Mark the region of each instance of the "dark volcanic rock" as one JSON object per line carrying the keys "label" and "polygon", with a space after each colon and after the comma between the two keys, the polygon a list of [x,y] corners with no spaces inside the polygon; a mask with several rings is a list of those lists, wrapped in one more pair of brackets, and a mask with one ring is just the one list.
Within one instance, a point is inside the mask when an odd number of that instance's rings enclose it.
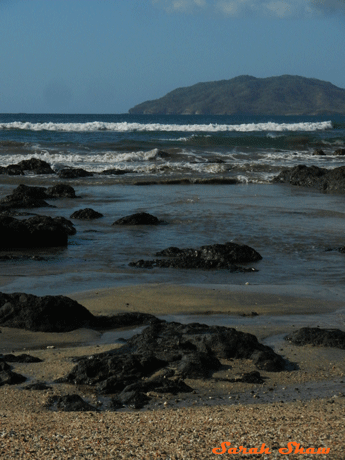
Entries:
{"label": "dark volcanic rock", "polygon": [[57,184],[57,185],[47,188],[46,193],[47,197],[52,198],[76,198],[76,196],[74,188],[69,185],[65,184]]}
{"label": "dark volcanic rock", "polygon": [[40,358],[31,356],[32,355],[24,354],[23,354],[16,356],[12,354],[7,354],[2,357],[6,362],[23,363],[35,363],[42,362],[42,360]]}
{"label": "dark volcanic rock", "polygon": [[0,386],[7,384],[9,385],[13,385],[22,383],[26,381],[26,377],[25,377],[10,370],[6,370],[2,371],[0,369]]}
{"label": "dark volcanic rock", "polygon": [[236,266],[235,263],[242,263],[255,262],[262,259],[261,255],[252,248],[246,245],[241,245],[229,242],[224,244],[218,244],[203,246],[198,249],[180,249],[176,247],[170,247],[157,253],[156,256],[161,257],[168,257],[165,259],[156,259],[148,261],[141,260],[128,264],[131,266],[146,268],[151,268],[155,266],[165,268],[196,269],[227,269],[233,271],[257,271],[253,268],[245,268]]}
{"label": "dark volcanic rock", "polygon": [[134,171],[129,171],[113,168],[112,169],[104,170],[100,173],[103,175],[124,175],[130,173],[134,173]]}
{"label": "dark volcanic rock", "polygon": [[82,327],[88,327],[94,321],[94,316],[84,307],[77,302],[64,296],[48,296],[38,297],[30,294],[18,293],[8,294],[0,293],[0,325],[7,327],[11,327],[22,328],[33,331],[56,332],[67,332]]}
{"label": "dark volcanic rock", "polygon": [[306,327],[300,329],[285,337],[286,340],[294,344],[299,345],[305,345],[309,344],[314,346],[333,347],[343,349],[345,349],[345,332],[338,329],[325,329]]}
{"label": "dark volcanic rock", "polygon": [[324,151],[321,149],[317,149],[313,151],[313,155],[322,156],[326,155]]}
{"label": "dark volcanic rock", "polygon": [[127,216],[119,219],[112,224],[113,225],[158,225],[160,222],[158,218],[147,213],[143,212],[139,213],[138,213]]}
{"label": "dark volcanic rock", "polygon": [[[191,388],[184,383],[180,378],[206,378],[211,376],[213,372],[221,367],[220,359],[236,358],[241,359],[253,359],[259,368],[271,371],[280,371],[284,369],[285,365],[283,358],[275,353],[271,348],[260,344],[255,336],[229,328],[217,326],[209,326],[196,323],[185,325],[178,323],[167,323],[162,320],[146,328],[142,333],[130,338],[122,348],[96,355],[77,359],[77,364],[71,372],[61,381],[70,383],[95,386],[99,392],[109,394],[117,394],[113,401],[115,407],[129,406],[140,407],[148,402],[144,395],[149,391],[176,394],[180,392],[190,392]],[[258,372],[247,376],[245,381],[252,381],[256,383],[262,378]],[[155,376],[157,372],[165,375]],[[260,365],[265,362],[264,368]]]}
{"label": "dark volcanic rock", "polygon": [[61,178],[65,179],[76,178],[93,176],[93,173],[87,171],[81,168],[64,168],[58,172],[58,176]]}
{"label": "dark volcanic rock", "polygon": [[55,174],[55,172],[48,163],[42,160],[34,158],[32,158],[28,160],[24,160],[13,166],[15,166],[19,167],[24,171],[31,171],[35,173],[36,174]]}
{"label": "dark volcanic rock", "polygon": [[161,321],[152,315],[136,312],[131,312],[114,315],[109,317],[103,316],[94,316],[84,307],[77,302],[65,296],[48,296],[38,297],[34,295],[22,293],[18,293],[8,294],[0,293],[0,325],[7,327],[13,327],[22,328],[34,331],[55,332],[66,332],[83,327],[90,327],[98,329],[111,329],[155,323]]}
{"label": "dark volcanic rock", "polygon": [[1,358],[0,359],[0,386],[7,384],[11,385],[16,384],[22,383],[26,381],[26,377],[11,371],[11,367]]}
{"label": "dark volcanic rock", "polygon": [[0,174],[19,175],[24,175],[24,171],[31,171],[35,174],[55,174],[55,172],[48,163],[42,160],[34,158],[30,158],[32,159],[24,160],[16,164],[12,164],[0,170]]}
{"label": "dark volcanic rock", "polygon": [[64,184],[58,184],[52,187],[47,188],[43,187],[27,186],[21,183],[17,188],[13,190],[12,194],[7,196],[0,201],[0,210],[8,210],[14,208],[23,208],[46,207],[53,207],[49,204],[44,199],[58,198],[62,198],[66,197],[73,198],[75,197],[75,191],[71,186]]}
{"label": "dark volcanic rock", "polygon": [[76,411],[97,411],[97,409],[86,402],[77,394],[68,395],[60,396],[56,395],[52,396],[48,399],[47,406],[53,406],[53,408],[58,410],[67,412]]}
{"label": "dark volcanic rock", "polygon": [[1,236],[0,245],[0,249],[17,248],[27,248],[50,247],[66,246],[68,242],[68,235],[72,235],[76,233],[72,223],[63,217],[36,216],[23,220],[19,220],[12,217],[0,217],[0,232]]}
{"label": "dark volcanic rock", "polygon": [[70,217],[70,218],[79,219],[89,219],[87,220],[93,219],[97,219],[103,217],[103,214],[100,213],[90,208],[84,208],[86,209],[81,209],[74,212]]}
{"label": "dark volcanic rock", "polygon": [[0,209],[19,208],[49,207],[52,206],[44,201],[47,197],[45,191],[45,187],[33,187],[20,184],[11,194],[0,200]]}
{"label": "dark volcanic rock", "polygon": [[273,182],[286,183],[293,185],[307,187],[313,187],[325,192],[334,192],[345,193],[345,166],[343,166],[329,170],[325,168],[321,168],[314,166],[307,167],[306,165],[298,165],[298,166],[283,169],[280,174],[273,179]]}

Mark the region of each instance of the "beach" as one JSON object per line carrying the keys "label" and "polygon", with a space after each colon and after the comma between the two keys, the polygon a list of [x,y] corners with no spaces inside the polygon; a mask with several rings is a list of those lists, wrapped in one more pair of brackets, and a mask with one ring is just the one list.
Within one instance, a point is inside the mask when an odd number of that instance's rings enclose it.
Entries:
{"label": "beach", "polygon": [[[331,447],[330,453],[320,458],[341,459],[343,450],[343,427],[345,412],[343,387],[345,371],[344,351],[310,346],[298,347],[280,339],[276,343],[280,353],[289,363],[298,363],[298,367],[279,372],[260,372],[265,379],[263,384],[227,382],[226,378],[256,369],[251,360],[224,360],[222,369],[213,374],[211,379],[186,381],[194,390],[193,394],[159,395],[148,406],[141,410],[121,409],[115,413],[108,407],[106,397],[101,397],[89,388],[64,384],[50,384],[64,375],[74,367],[71,357],[94,355],[122,345],[103,342],[100,331],[80,330],[67,333],[44,333],[2,328],[0,353],[26,353],[43,359],[42,363],[14,364],[13,370],[28,377],[29,382],[39,381],[47,383],[52,389],[31,391],[16,387],[0,386],[1,442],[2,458],[131,458],[191,459],[215,458],[211,450],[227,440],[233,446],[261,447],[264,442],[271,452],[261,458],[280,458],[279,449],[287,448],[289,442],[296,442],[307,448]],[[238,329],[257,335],[260,341],[289,332],[294,326],[270,325],[268,319],[275,316],[316,313],[332,314],[339,309],[340,304],[300,298],[226,291],[192,286],[155,285],[92,291],[71,295],[94,314],[114,314],[128,309],[155,314],[160,317],[176,314],[217,318],[214,312],[243,320]],[[77,394],[101,411],[88,413],[52,412],[47,406],[48,397],[62,394]],[[267,318],[266,328],[244,324],[250,317],[239,316],[252,313],[253,307],[259,315]],[[300,458],[301,454],[289,455],[289,458]],[[244,458],[257,458],[246,453]],[[313,458],[303,453],[303,458]]]}
{"label": "beach", "polygon": [[[303,327],[345,331],[343,193],[322,193],[318,187],[298,187],[272,180],[284,168],[304,165],[330,169],[342,167],[343,159],[333,153],[342,144],[345,127],[343,116],[331,121],[323,117],[274,117],[274,123],[264,117],[251,120],[240,117],[159,117],[143,116],[25,115],[2,116],[0,150],[2,219],[7,222],[41,219],[63,222],[69,233],[65,244],[58,247],[2,247],[0,255],[0,292],[5,296],[46,296],[65,296],[78,302],[96,317],[140,313],[154,316],[156,320],[119,328],[84,326],[58,332],[35,331],[31,328],[0,326],[0,356],[28,354],[41,362],[10,362],[11,370],[27,379],[21,383],[0,386],[0,459],[84,458],[171,459],[209,459],[218,455],[251,458],[311,458],[344,459],[345,352],[342,348],[294,344],[284,338]],[[223,325],[236,334],[241,332],[255,335],[261,349],[270,347],[285,366],[274,370],[259,365],[251,355],[227,358],[220,356],[210,375],[182,378],[191,391],[146,391],[147,400],[141,409],[129,404],[115,407],[113,393],[102,393],[95,384],[69,384],[66,379],[79,362],[119,353],[149,326],[175,323],[196,328],[204,324],[205,335]],[[48,201],[41,207],[11,201],[18,187],[30,191],[33,186]],[[150,213],[158,220],[158,225],[115,225],[118,220],[137,213]],[[91,410],[64,411],[56,401],[69,395],[78,395]],[[224,266],[224,249],[233,247],[256,256]],[[181,266],[159,264],[169,256],[158,255],[167,250],[174,254],[185,251]],[[171,369],[162,368],[140,380],[149,384],[152,379],[170,379]],[[104,216],[96,219],[72,218],[82,208],[91,208]],[[33,157],[45,170],[21,169],[14,165]],[[61,185],[72,194],[55,196],[50,189]],[[208,253],[199,265],[187,264],[194,260],[191,255]],[[323,147],[324,156],[314,156],[314,149]],[[218,265],[207,264],[215,253]]]}

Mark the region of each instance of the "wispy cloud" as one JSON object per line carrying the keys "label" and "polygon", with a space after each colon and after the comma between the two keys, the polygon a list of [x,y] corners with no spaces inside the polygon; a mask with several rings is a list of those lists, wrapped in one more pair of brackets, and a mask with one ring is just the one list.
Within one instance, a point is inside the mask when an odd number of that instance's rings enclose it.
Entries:
{"label": "wispy cloud", "polygon": [[217,12],[230,17],[263,16],[267,16],[279,18],[304,17],[318,17],[338,13],[345,13],[345,0],[152,0],[153,4],[162,8],[169,12],[198,12],[205,11],[212,12]]}

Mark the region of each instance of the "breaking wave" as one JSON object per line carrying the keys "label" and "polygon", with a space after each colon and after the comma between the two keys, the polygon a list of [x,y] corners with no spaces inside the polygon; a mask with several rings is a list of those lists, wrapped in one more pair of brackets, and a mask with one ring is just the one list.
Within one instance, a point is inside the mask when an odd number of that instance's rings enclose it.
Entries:
{"label": "breaking wave", "polygon": [[0,123],[0,130],[17,130],[40,131],[71,132],[93,132],[102,131],[125,132],[214,132],[312,132],[333,129],[332,121],[316,122],[288,123],[277,123],[273,122],[240,124],[172,124],[148,123],[150,124],[122,122],[118,123],[106,122],[96,122],[78,123],[56,123],[50,122],[42,123],[20,122]]}

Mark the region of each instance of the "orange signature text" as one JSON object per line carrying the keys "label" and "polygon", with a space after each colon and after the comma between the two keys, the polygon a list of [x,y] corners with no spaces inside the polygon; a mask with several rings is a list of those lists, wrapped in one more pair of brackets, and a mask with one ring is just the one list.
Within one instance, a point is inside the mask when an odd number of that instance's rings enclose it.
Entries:
{"label": "orange signature text", "polygon": [[[217,455],[221,455],[226,453],[231,454],[255,454],[259,455],[264,454],[271,454],[270,448],[263,443],[260,448],[258,447],[246,447],[242,446],[236,447],[231,447],[231,442],[222,442],[221,447],[213,448],[212,453]],[[325,455],[330,452],[330,448],[319,448],[309,447],[307,448],[301,447],[301,444],[296,442],[289,442],[287,446],[279,449],[279,453],[283,455],[292,454],[314,454]]]}

